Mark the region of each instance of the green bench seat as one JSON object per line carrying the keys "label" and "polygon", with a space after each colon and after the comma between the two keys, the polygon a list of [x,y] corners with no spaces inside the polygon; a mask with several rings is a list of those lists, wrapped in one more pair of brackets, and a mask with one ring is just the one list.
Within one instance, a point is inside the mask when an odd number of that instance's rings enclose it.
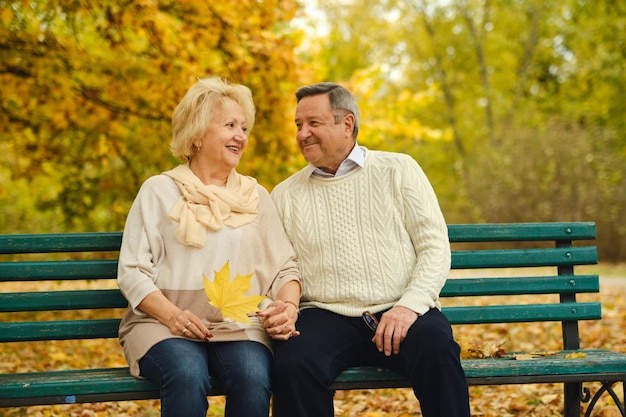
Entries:
{"label": "green bench seat", "polygon": [[[449,278],[441,293],[444,306],[443,311],[453,325],[477,325],[498,323],[560,322],[562,350],[538,359],[516,360],[512,352],[498,358],[462,359],[469,385],[564,383],[564,415],[568,417],[581,416],[581,402],[588,402],[586,416],[590,414],[599,397],[605,394],[611,395],[622,416],[626,416],[623,398],[619,398],[614,389],[615,384],[626,381],[626,354],[604,350],[580,348],[579,321],[602,319],[601,303],[577,300],[577,294],[599,293],[599,276],[574,273],[574,266],[597,264],[594,223],[553,223],[485,224],[449,225],[449,236],[453,247],[452,270],[472,270],[472,278]],[[95,280],[112,280],[116,278],[118,252],[121,241],[121,232],[27,235],[0,235],[0,282]],[[121,312],[127,303],[117,288],[25,292],[0,291],[0,314],[100,309],[111,313],[105,318],[73,318],[47,321],[9,320],[0,319],[0,343],[60,340],[116,338]],[[131,377],[126,367],[100,369],[78,369],[0,374],[0,407],[148,399],[158,398],[158,387],[149,382]],[[406,376],[372,366],[347,369],[334,383],[336,390],[409,387]],[[556,293],[554,302],[502,304],[502,296],[522,296]],[[445,298],[481,297],[481,305],[446,305]],[[481,269],[506,268],[508,272],[499,277],[481,276]],[[600,382],[602,387],[592,395],[583,383]],[[551,267],[549,273],[533,274],[534,267]],[[223,395],[218,384],[211,395]],[[520,276],[510,276],[511,268],[516,270]],[[39,259],[24,259],[33,254]]]}

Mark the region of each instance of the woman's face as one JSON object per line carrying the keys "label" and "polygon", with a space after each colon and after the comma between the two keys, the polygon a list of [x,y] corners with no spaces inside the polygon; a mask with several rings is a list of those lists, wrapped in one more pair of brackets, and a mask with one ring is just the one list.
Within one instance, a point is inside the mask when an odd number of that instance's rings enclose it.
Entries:
{"label": "woman's face", "polygon": [[228,99],[221,105],[216,108],[211,121],[203,137],[198,141],[194,142],[194,146],[201,146],[198,162],[209,166],[213,169],[228,172],[237,167],[240,161],[242,155],[248,144],[247,131],[247,126],[242,107],[233,100]]}

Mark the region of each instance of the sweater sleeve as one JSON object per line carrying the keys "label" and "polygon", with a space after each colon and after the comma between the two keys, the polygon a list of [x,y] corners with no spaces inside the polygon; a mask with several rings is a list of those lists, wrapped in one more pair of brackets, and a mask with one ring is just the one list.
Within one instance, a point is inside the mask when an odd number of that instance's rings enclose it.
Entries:
{"label": "sweater sleeve", "polygon": [[149,294],[159,290],[155,283],[158,273],[155,260],[159,257],[163,249],[162,241],[157,232],[159,229],[159,215],[160,205],[157,199],[156,178],[153,177],[143,184],[132,205],[126,220],[119,257],[118,274],[118,286],[136,314],[144,314],[135,307]]}
{"label": "sweater sleeve", "polygon": [[400,197],[402,201],[405,227],[411,237],[417,258],[409,284],[397,304],[411,309],[421,315],[425,313],[432,308],[439,307],[439,294],[448,276],[451,263],[451,255],[446,223],[433,188],[420,166],[411,158],[407,157],[404,164],[400,181]]}

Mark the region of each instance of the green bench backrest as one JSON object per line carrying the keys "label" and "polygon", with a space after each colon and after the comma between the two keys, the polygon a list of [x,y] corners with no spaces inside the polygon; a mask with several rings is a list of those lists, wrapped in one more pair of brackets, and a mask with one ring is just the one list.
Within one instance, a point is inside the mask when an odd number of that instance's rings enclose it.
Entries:
{"label": "green bench backrest", "polygon": [[[559,302],[547,304],[520,304],[444,307],[443,311],[453,324],[546,321],[564,321],[576,324],[576,320],[600,319],[601,315],[600,302],[576,302],[576,293],[600,292],[598,275],[574,275],[574,266],[597,264],[597,253],[595,245],[584,242],[595,240],[595,223],[572,223],[479,224],[449,225],[449,237],[453,246],[452,269],[476,270],[477,277],[449,279],[441,293],[442,297],[470,296],[475,297],[526,294],[559,294]],[[0,235],[0,255],[4,255],[0,265],[0,313],[94,309],[118,309],[126,307],[126,301],[117,289],[31,292],[7,292],[2,289],[2,282],[21,281],[111,280],[116,278],[118,253],[121,242],[121,232],[35,235]],[[108,318],[44,321],[7,321],[0,316],[0,342],[17,341],[98,338],[116,338],[121,312],[112,310]],[[554,275],[531,275],[527,273],[522,277],[481,277],[480,269],[493,268],[545,267],[555,267]],[[52,257],[49,253],[57,253],[55,260],[23,260],[25,254],[37,254],[44,259]],[[577,343],[577,326],[571,336],[563,336]],[[86,257],[85,251],[93,259],[75,259]],[[512,242],[524,248],[513,248]],[[583,241],[575,247],[575,241]]]}

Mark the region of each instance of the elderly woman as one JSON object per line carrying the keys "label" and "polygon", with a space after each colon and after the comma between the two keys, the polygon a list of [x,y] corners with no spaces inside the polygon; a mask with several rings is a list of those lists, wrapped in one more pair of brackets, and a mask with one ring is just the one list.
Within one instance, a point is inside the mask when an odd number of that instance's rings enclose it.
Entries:
{"label": "elderly woman", "polygon": [[[211,389],[211,380],[218,380],[226,393],[226,417],[268,416],[269,412],[270,389],[271,339],[285,340],[298,335],[295,326],[301,289],[299,273],[293,250],[267,191],[252,178],[239,174],[235,170],[248,143],[248,134],[254,123],[254,106],[250,90],[246,86],[230,84],[219,78],[198,80],[173,112],[171,151],[186,162],[171,170],[149,178],[142,186],[128,214],[119,258],[118,285],[130,304],[120,326],[120,340],[132,374],[160,384],[161,416],[205,417],[208,407],[207,395]],[[240,319],[229,318],[218,300],[210,300],[205,286],[205,278],[210,286],[231,285],[237,295],[255,300],[266,299]],[[235,277],[247,285],[239,286],[229,283]]]}

